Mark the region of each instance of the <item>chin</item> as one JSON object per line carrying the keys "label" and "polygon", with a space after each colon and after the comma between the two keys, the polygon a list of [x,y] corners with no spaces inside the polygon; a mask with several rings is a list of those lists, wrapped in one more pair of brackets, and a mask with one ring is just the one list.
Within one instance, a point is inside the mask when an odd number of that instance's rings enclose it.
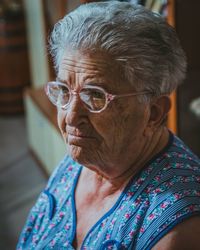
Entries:
{"label": "chin", "polygon": [[86,150],[83,150],[85,149],[79,146],[69,145],[68,148],[69,154],[72,158],[75,161],[82,165],[86,163],[86,158],[87,154]]}
{"label": "chin", "polygon": [[72,158],[73,160],[86,167],[92,170],[96,169],[99,164],[98,163],[98,156],[97,151],[91,150],[90,150],[87,148],[78,146],[70,145],[69,148],[69,154]]}

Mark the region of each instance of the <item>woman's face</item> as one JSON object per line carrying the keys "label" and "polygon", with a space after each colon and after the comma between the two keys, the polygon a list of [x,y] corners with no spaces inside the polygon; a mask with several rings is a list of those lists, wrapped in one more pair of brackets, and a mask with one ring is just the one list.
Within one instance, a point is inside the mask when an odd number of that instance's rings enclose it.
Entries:
{"label": "woman's face", "polygon": [[[125,169],[137,159],[142,152],[145,145],[145,140],[144,131],[148,121],[148,107],[138,102],[136,97],[125,97],[113,100],[103,112],[99,113],[91,113],[82,103],[79,97],[74,95],[67,110],[58,109],[58,123],[64,139],[69,146],[69,153],[74,160],[87,167],[103,173],[114,174],[120,174],[121,168]],[[78,91],[83,87],[89,85],[101,87],[111,94],[123,94],[135,92],[135,88],[128,83],[121,80],[117,68],[112,60],[105,56],[99,54],[91,55],[75,52],[65,54],[62,59],[59,69],[58,76],[59,81],[65,83],[73,90]]]}

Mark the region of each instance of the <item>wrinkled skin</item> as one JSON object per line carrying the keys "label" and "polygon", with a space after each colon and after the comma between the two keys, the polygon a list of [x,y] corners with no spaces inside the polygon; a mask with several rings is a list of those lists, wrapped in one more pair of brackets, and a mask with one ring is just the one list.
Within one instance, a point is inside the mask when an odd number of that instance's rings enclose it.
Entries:
{"label": "wrinkled skin", "polygon": [[[162,96],[154,99],[149,104],[139,103],[136,97],[122,98],[111,102],[106,110],[101,113],[97,114],[90,113],[82,104],[78,96],[74,96],[71,103],[68,111],[62,110],[58,110],[58,123],[64,139],[69,145],[69,152],[72,158],[85,166],[80,175],[75,192],[76,213],[77,217],[76,234],[72,245],[77,249],[80,249],[85,236],[91,227],[113,206],[129,179],[137,173],[145,164],[150,159],[164,147],[168,140],[168,130],[162,125],[170,108],[170,102],[168,96]],[[89,84],[101,86],[110,93],[115,94],[121,94],[135,91],[134,87],[121,79],[118,69],[110,58],[100,54],[92,55],[75,52],[65,54],[60,65],[58,77],[61,81],[68,84],[73,90],[80,90],[81,87]],[[183,222],[176,226],[159,241],[153,248],[155,250],[160,249],[167,250],[190,249],[199,249],[200,241],[199,235],[200,221],[199,217],[194,217]]]}
{"label": "wrinkled skin", "polygon": [[[112,101],[104,111],[98,114],[90,113],[82,104],[78,96],[73,96],[68,112],[62,109],[58,110],[58,123],[64,138],[69,145],[69,152],[73,159],[91,169],[93,169],[103,175],[116,177],[121,175],[128,170],[133,163],[143,156],[149,143],[149,138],[146,134],[146,130],[148,125],[149,115],[149,106],[138,102],[137,97],[129,97],[122,98]],[[88,54],[82,54],[77,52],[64,55],[59,69],[58,78],[61,82],[66,83],[74,90],[80,90],[81,87],[92,84],[103,88],[110,93],[115,94],[121,94],[135,92],[134,87],[120,79],[120,76],[116,74],[117,70],[112,61],[104,55],[98,54],[92,56]]]}
{"label": "wrinkled skin", "polygon": [[[133,176],[143,167],[148,160],[162,149],[166,144],[168,140],[168,130],[162,125],[170,106],[168,97],[157,98],[153,101],[149,103],[140,103],[136,97],[127,97],[113,100],[103,112],[96,114],[92,113],[85,108],[80,99],[76,94],[72,99],[67,110],[58,109],[58,123],[64,139],[69,144],[69,153],[74,160],[85,166],[82,171],[75,190],[76,213],[77,217],[76,235],[72,245],[79,250],[85,236],[91,227],[113,206],[129,180]],[[84,54],[77,51],[76,52],[66,53],[63,57],[59,69],[58,76],[58,80],[69,85],[72,90],[79,91],[82,87],[90,84],[102,87],[109,93],[114,94],[124,94],[136,91],[132,85],[124,81],[120,75],[120,71],[115,62],[105,55],[99,54]]]}

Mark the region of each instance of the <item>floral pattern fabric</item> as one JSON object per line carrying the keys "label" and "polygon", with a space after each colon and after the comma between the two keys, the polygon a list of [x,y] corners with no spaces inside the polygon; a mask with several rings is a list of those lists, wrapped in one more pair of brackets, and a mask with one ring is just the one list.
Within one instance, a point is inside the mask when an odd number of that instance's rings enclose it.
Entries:
{"label": "floral pattern fabric", "polygon": [[[166,234],[176,225],[188,217],[200,214],[200,159],[190,151],[179,138],[171,134],[168,144],[161,152],[148,162],[141,172],[133,177],[116,202],[113,206],[89,231],[85,237],[81,247],[82,250],[106,250],[125,249],[146,250],[150,249]],[[70,250],[74,249],[73,242],[76,231],[76,212],[74,196],[76,185],[82,169],[82,166],[75,162],[67,155],[59,166],[55,170],[46,187],[39,197],[35,205],[30,212],[30,213],[21,235],[17,246],[17,250],[65,249]]]}

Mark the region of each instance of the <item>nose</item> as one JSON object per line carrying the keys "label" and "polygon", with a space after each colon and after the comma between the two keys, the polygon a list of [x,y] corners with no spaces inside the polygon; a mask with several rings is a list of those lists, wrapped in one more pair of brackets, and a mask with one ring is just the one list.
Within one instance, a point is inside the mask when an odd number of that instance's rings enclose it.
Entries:
{"label": "nose", "polygon": [[76,126],[82,123],[86,120],[88,111],[87,110],[82,103],[81,100],[77,94],[73,95],[72,94],[71,100],[67,109],[66,112],[65,120],[67,125],[72,126]]}

